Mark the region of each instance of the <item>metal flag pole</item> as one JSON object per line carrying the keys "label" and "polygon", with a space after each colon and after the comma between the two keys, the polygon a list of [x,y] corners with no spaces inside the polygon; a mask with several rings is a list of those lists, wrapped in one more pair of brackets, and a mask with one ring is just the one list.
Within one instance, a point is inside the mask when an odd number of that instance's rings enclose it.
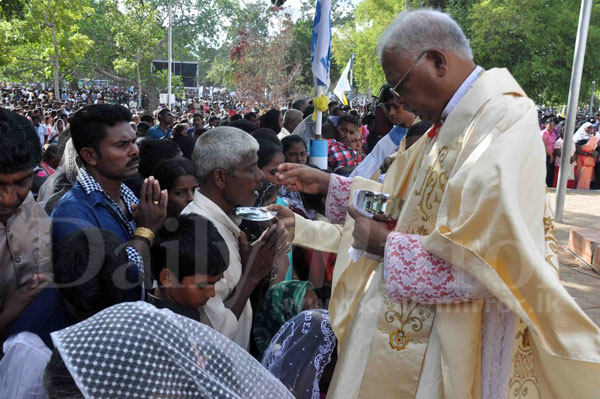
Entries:
{"label": "metal flag pole", "polygon": [[352,108],[353,92],[353,67],[354,53],[351,53],[351,58],[350,75],[349,86],[350,84],[349,103],[350,107]]}
{"label": "metal flag pole", "polygon": [[593,110],[594,110],[593,104],[594,102],[594,98],[595,86],[596,82],[594,81],[592,81],[592,86],[590,102],[589,111],[590,117],[593,118],[594,114]]}
{"label": "metal flag pole", "polygon": [[169,11],[168,16],[169,20],[168,25],[168,94],[167,105],[170,111],[172,106],[171,102],[172,84],[172,1],[169,1]]}
{"label": "metal flag pole", "polygon": [[561,161],[556,195],[555,214],[555,220],[562,223],[567,181],[569,173],[571,148],[573,144],[573,134],[575,125],[582,73],[590,19],[592,6],[592,0],[582,0],[576,40],[571,80],[568,100],[566,124],[564,134]]}
{"label": "metal flag pole", "polygon": [[310,153],[309,164],[322,169],[327,169],[328,140],[322,140],[322,122],[323,118],[322,113],[327,107],[327,98],[323,97],[330,83],[329,71],[330,67],[331,47],[331,0],[317,0],[312,36],[312,51],[311,70],[314,77],[316,96],[313,102],[315,109],[315,138],[310,140],[309,155]]}

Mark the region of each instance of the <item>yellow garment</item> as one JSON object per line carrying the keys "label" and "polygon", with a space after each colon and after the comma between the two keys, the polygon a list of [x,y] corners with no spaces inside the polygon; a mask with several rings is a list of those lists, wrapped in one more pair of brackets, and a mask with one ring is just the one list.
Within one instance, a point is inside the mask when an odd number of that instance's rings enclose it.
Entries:
{"label": "yellow garment", "polygon": [[[600,398],[600,331],[575,303],[558,281],[558,264],[550,209],[545,204],[544,149],[537,125],[537,114],[534,106],[506,69],[495,69],[483,73],[451,113],[434,140],[424,136],[392,164],[382,187],[358,178],[353,183],[353,188],[378,189],[397,196],[404,202],[398,217],[397,231],[423,235],[422,243],[426,250],[468,272],[519,319],[515,331],[510,393],[520,397],[563,398]],[[410,301],[404,304],[393,303],[386,297],[381,263],[363,258],[356,263],[350,261],[347,251],[352,242],[353,220],[348,216],[341,238],[329,238],[339,244],[330,308],[331,322],[339,341],[339,357],[328,398],[460,398],[481,398],[481,314],[487,300],[451,305],[423,306]],[[421,370],[439,370],[436,380],[420,381],[432,375],[421,375]],[[434,340],[440,353],[427,352]]]}
{"label": "yellow garment", "polygon": [[340,239],[343,226],[322,221],[306,219],[298,214],[294,214],[295,218],[295,227],[289,230],[290,241],[294,245],[304,246],[303,243],[308,242],[312,243],[310,248],[318,251],[336,253],[340,243],[336,239]]}

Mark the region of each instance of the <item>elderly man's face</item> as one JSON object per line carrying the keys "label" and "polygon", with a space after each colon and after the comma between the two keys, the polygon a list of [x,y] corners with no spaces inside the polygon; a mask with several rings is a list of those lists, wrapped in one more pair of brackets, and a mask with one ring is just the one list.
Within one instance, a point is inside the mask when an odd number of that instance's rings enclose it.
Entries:
{"label": "elderly man's face", "polygon": [[261,187],[261,182],[264,177],[263,173],[257,166],[258,157],[255,153],[253,156],[247,157],[241,160],[236,167],[233,173],[230,173],[227,179],[227,184],[224,190],[224,195],[227,201],[234,206],[253,206],[254,202],[258,198],[258,194],[257,190]]}
{"label": "elderly man's face", "polygon": [[382,66],[388,83],[392,85],[401,97],[395,97],[395,103],[403,105],[404,109],[418,116],[423,120],[438,122],[445,104],[440,104],[440,99],[436,97],[437,81],[436,70],[428,56],[428,53],[424,53],[420,58],[414,57],[408,57],[407,54],[397,51],[387,51],[383,53],[382,62]]}

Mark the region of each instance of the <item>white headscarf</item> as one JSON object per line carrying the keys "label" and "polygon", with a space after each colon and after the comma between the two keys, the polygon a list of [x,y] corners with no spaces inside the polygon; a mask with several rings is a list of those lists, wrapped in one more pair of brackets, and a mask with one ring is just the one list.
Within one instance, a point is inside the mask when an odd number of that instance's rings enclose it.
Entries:
{"label": "white headscarf", "polygon": [[586,132],[586,129],[591,126],[594,126],[590,123],[585,121],[577,131],[574,136],[573,139],[573,143],[577,143],[578,141],[585,140],[589,139],[592,135]]}
{"label": "white headscarf", "polygon": [[206,325],[176,314],[166,309],[158,309],[145,302],[129,302],[113,306],[80,323],[51,334],[54,344],[78,387],[85,399],[126,398],[231,399],[294,399],[287,389],[242,348]]}

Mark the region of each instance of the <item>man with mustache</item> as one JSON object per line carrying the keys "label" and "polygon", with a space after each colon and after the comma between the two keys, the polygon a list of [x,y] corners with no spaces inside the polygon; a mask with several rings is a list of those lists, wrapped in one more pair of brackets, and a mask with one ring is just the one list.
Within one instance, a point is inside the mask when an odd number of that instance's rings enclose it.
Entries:
{"label": "man with mustache", "polygon": [[[158,181],[151,176],[143,181],[139,200],[122,181],[138,174],[139,152],[135,142],[136,136],[129,123],[132,117],[130,111],[119,105],[98,104],[84,107],[72,116],[71,131],[74,146],[83,164],[75,185],[58,203],[52,213],[52,239],[56,243],[73,231],[93,227],[109,230],[113,232],[128,244],[126,249],[130,263],[142,268],[143,262],[141,255],[147,252],[156,232],[161,226],[166,217],[167,195],[166,190],[161,191]],[[150,273],[146,273],[146,277],[150,279]]]}

